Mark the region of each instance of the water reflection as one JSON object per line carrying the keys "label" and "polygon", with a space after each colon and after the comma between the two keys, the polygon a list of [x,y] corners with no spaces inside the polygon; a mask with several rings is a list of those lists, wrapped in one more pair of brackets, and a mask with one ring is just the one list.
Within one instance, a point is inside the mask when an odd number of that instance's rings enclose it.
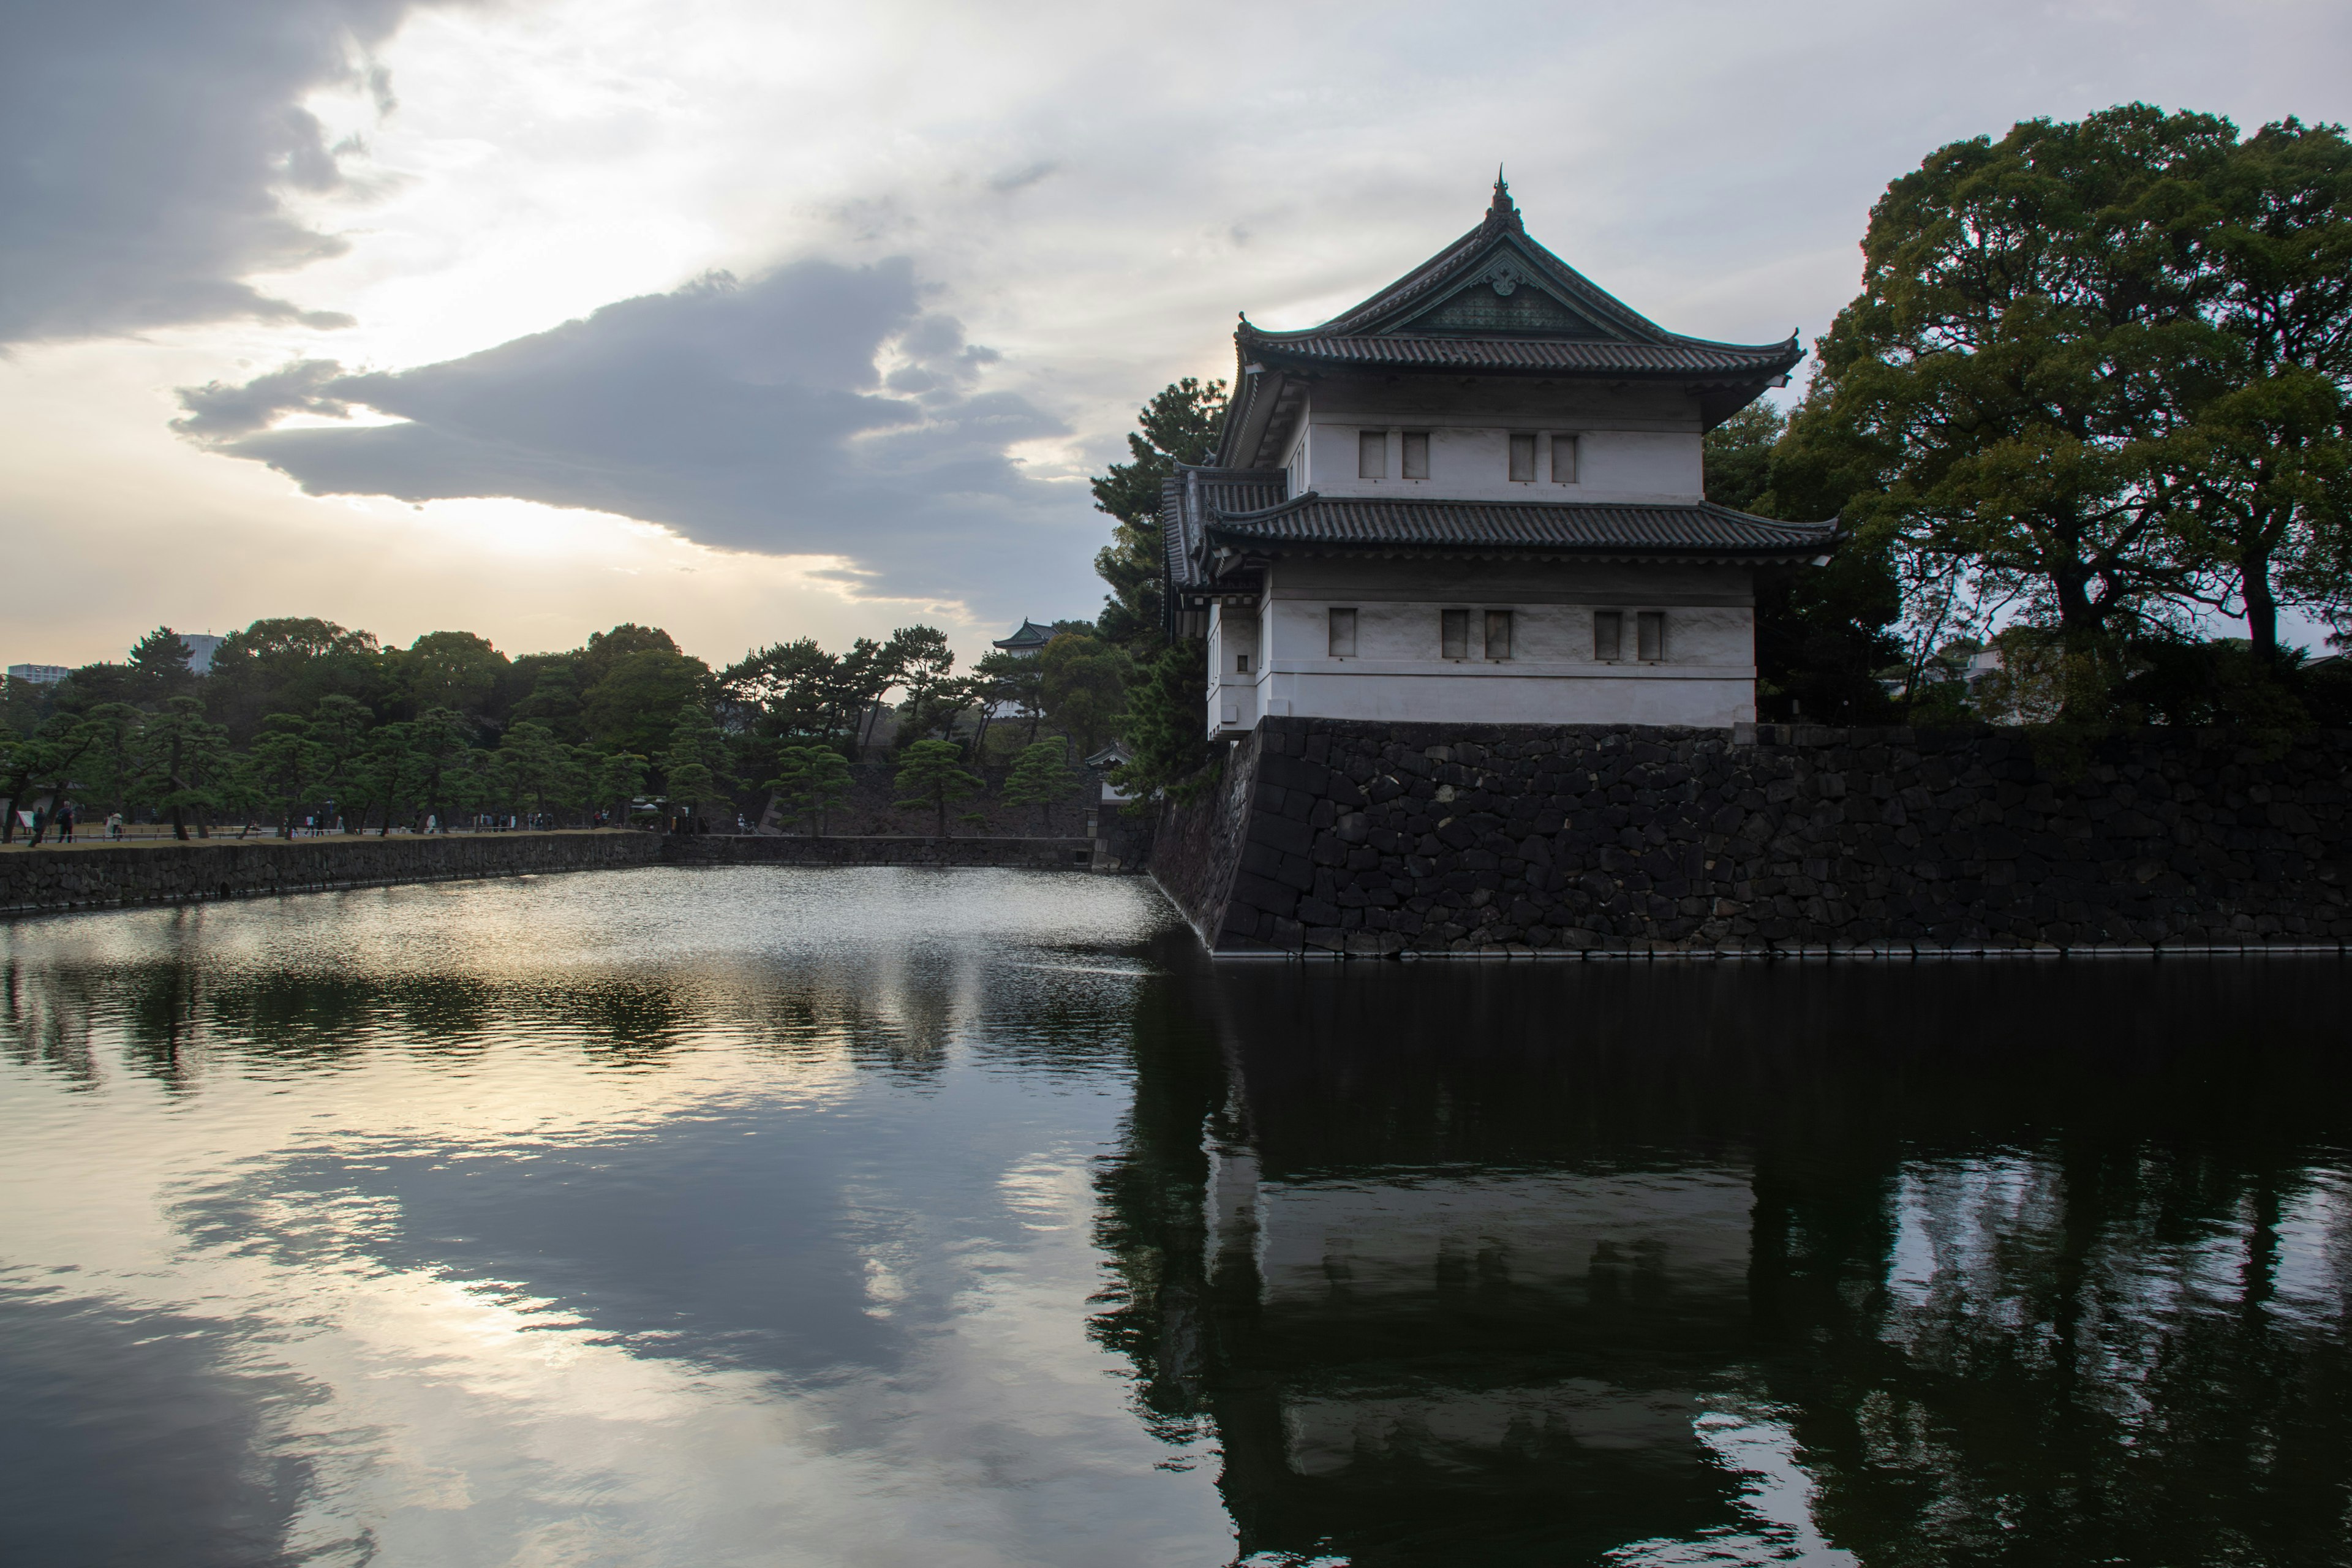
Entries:
{"label": "water reflection", "polygon": [[1088,1169],[1122,1110],[1137,952],[1169,917],[1135,885],[1011,874],[948,879],[880,870],[840,876],[614,876],[356,895],[5,927],[0,1047],[0,1559],[65,1563],[1098,1563],[1140,1545],[1177,1562],[1229,1554],[1213,1494],[1168,1488],[1164,1448],[1125,1414],[1114,1361],[1087,1341]]}
{"label": "water reflection", "polygon": [[1132,880],[882,870],[623,872],[0,925],[0,1560],[142,1563],[2338,1563],[2352,1518],[2352,1116],[2334,963],[1780,967],[1210,966],[1150,890]]}
{"label": "water reflection", "polygon": [[2352,1265],[2340,967],[2333,965],[1677,967],[1224,969],[1147,1010],[1192,1026],[1138,1032],[1143,1075],[1122,1158],[1103,1174],[1104,1237],[1123,1283],[1096,1328],[1139,1367],[1144,1418],[1160,1432],[1216,1431],[1226,1457],[1220,1485],[1246,1555],[1262,1562],[2342,1562],[2352,1475],[2346,1319]]}

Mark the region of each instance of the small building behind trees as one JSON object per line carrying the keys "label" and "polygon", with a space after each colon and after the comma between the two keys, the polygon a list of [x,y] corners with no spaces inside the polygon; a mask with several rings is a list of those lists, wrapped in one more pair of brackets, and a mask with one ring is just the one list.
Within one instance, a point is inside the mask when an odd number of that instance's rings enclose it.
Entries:
{"label": "small building behind trees", "polygon": [[1432,259],[1340,317],[1302,331],[1269,331],[1241,322],[1235,387],[1211,463],[1180,468],[1162,493],[1169,633],[1208,640],[1208,730],[1238,735],[1269,714],[1449,721],[1611,722],[1717,726],[1756,718],[1755,576],[1759,568],[1826,561],[1835,528],[1756,517],[1704,500],[1703,436],[1787,376],[1804,353],[1797,338],[1750,346],[1669,333],[1605,292],[1533,240],[1499,178],[1485,221]]}

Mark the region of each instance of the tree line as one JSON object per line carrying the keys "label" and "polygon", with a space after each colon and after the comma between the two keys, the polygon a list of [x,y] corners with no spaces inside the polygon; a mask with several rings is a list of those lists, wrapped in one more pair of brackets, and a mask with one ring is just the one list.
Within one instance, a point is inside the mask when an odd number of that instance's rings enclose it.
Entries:
{"label": "tree line", "polygon": [[889,731],[902,805],[930,807],[945,833],[948,805],[981,793],[991,763],[1003,773],[997,798],[1050,814],[1077,785],[1076,763],[1111,738],[1129,675],[1127,656],[1084,622],[1061,622],[1042,654],[992,652],[961,672],[944,631],[919,625],[831,654],[809,637],[757,649],[720,670],[684,653],[663,629],[624,623],[571,650],[509,658],[475,633],[436,631],[401,648],[319,618],[262,619],[224,638],[200,675],[182,637],[167,626],[142,637],[124,660],[83,666],[51,686],[12,678],[0,694],[0,798],[9,802],[0,842],[16,838],[21,810],[153,817],[183,839],[229,823],[289,834],[305,819],[355,833],[447,829],[457,817],[487,815],[556,826],[654,821],[690,826],[776,805],[786,820],[815,830],[850,788],[850,763]]}

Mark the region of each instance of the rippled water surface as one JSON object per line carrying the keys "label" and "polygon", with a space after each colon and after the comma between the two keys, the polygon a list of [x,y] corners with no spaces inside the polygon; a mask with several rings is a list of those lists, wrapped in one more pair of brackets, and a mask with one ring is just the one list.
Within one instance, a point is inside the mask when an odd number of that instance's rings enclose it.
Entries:
{"label": "rippled water surface", "polygon": [[1050,1564],[2342,1563],[2352,1558],[2352,1091],[2344,968],[2333,961],[1903,965],[1211,965],[1146,883],[1048,872],[642,869],[0,923],[0,1563],[36,1564]]}

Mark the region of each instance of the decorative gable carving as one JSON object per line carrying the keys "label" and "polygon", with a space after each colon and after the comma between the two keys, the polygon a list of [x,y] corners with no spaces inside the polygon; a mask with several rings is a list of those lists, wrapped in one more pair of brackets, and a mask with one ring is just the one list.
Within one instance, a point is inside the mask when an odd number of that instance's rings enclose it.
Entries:
{"label": "decorative gable carving", "polygon": [[1543,289],[1526,265],[1504,257],[1486,268],[1468,285],[1391,331],[1412,334],[1526,336],[1603,340],[1613,336]]}

